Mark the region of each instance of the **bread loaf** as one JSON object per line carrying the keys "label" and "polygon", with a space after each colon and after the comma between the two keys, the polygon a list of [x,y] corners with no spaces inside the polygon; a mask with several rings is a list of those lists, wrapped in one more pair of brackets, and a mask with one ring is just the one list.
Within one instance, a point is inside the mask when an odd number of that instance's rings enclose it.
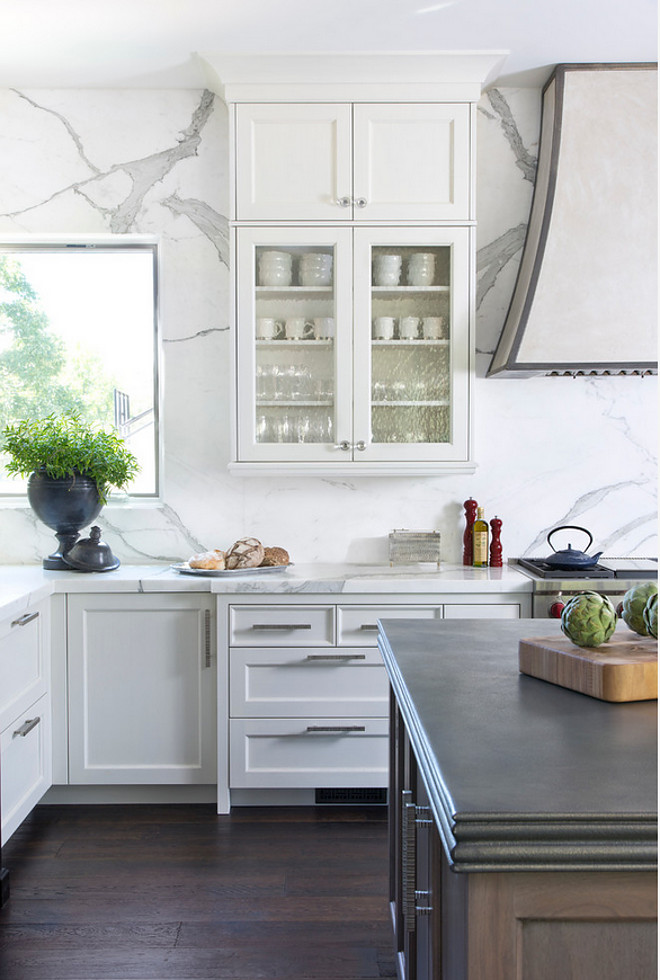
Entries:
{"label": "bread loaf", "polygon": [[264,548],[260,541],[252,537],[248,537],[237,540],[231,547],[226,554],[226,567],[229,569],[237,569],[257,567],[262,563],[264,556]]}
{"label": "bread loaf", "polygon": [[226,562],[225,553],[218,549],[213,550],[200,553],[194,555],[189,559],[188,563],[191,568],[196,568],[214,570],[223,570],[226,566]]}
{"label": "bread loaf", "polygon": [[264,557],[262,561],[262,566],[271,566],[288,565],[290,562],[290,558],[288,553],[284,548],[278,547],[266,547],[264,550]]}

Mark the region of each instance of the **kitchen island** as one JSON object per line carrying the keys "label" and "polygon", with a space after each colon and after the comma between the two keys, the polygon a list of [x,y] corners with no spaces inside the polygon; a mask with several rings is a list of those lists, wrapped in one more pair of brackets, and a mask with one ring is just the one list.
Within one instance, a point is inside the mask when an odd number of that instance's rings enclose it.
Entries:
{"label": "kitchen island", "polygon": [[391,684],[391,903],[401,977],[461,980],[550,980],[573,977],[583,980],[645,980],[656,976],[657,800],[656,723],[657,701],[609,704],[518,673],[518,641],[524,637],[560,635],[559,624],[545,621],[483,622],[381,620],[379,644]]}

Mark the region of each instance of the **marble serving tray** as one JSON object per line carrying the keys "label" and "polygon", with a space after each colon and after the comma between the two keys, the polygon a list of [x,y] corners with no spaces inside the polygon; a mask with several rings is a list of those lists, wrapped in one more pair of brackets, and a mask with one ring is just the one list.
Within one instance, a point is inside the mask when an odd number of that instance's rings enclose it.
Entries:
{"label": "marble serving tray", "polygon": [[193,568],[186,562],[171,564],[172,569],[184,574],[196,575],[210,577],[234,577],[239,576],[280,572],[291,566],[293,563],[287,565],[265,566],[254,567],[242,569],[211,569]]}

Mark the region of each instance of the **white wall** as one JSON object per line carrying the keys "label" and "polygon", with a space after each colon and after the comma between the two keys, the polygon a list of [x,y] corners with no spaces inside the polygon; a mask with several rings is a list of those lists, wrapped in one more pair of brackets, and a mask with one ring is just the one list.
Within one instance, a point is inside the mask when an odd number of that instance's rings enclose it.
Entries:
{"label": "white wall", "polygon": [[[540,91],[509,88],[484,95],[479,106],[478,208],[479,224],[475,475],[420,478],[233,477],[228,474],[230,345],[227,215],[227,112],[221,101],[201,92],[124,90],[0,91],[0,236],[31,233],[151,233],[160,236],[165,450],[162,505],[106,506],[99,519],[105,539],[123,563],[179,560],[204,547],[226,547],[246,532],[289,550],[294,561],[383,561],[387,555],[387,533],[393,528],[440,528],[446,561],[460,561],[464,500],[471,495],[503,521],[504,556],[547,553],[546,532],[563,523],[588,526],[598,547],[610,555],[656,554],[656,378],[489,380],[484,377],[512,292],[531,201],[540,116]],[[0,503],[0,562],[34,563],[53,548],[54,538],[24,504]]]}

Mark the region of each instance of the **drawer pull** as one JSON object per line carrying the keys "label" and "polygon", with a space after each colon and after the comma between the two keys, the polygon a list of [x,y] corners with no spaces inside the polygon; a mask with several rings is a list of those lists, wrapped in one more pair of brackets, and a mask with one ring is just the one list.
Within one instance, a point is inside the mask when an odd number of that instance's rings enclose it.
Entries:
{"label": "drawer pull", "polygon": [[361,631],[370,632],[378,632],[378,624],[362,624],[359,628]]}
{"label": "drawer pull", "polygon": [[345,662],[353,660],[366,660],[366,654],[309,654],[305,659],[309,661],[334,661]]}
{"label": "drawer pull", "polygon": [[352,726],[346,725],[348,726],[307,726],[306,732],[311,733],[341,733],[362,732],[366,732],[366,727],[362,725],[356,725]]}
{"label": "drawer pull", "polygon": [[279,631],[302,630],[311,630],[313,625],[301,623],[299,624],[253,624],[251,627],[252,630],[272,630]]}
{"label": "drawer pull", "polygon": [[24,626],[36,619],[39,615],[38,611],[31,613],[27,613],[15,620],[11,622],[11,627],[20,626]]}
{"label": "drawer pull", "polygon": [[35,718],[26,720],[18,729],[13,732],[13,737],[19,736],[24,737],[40,723],[40,716]]}

